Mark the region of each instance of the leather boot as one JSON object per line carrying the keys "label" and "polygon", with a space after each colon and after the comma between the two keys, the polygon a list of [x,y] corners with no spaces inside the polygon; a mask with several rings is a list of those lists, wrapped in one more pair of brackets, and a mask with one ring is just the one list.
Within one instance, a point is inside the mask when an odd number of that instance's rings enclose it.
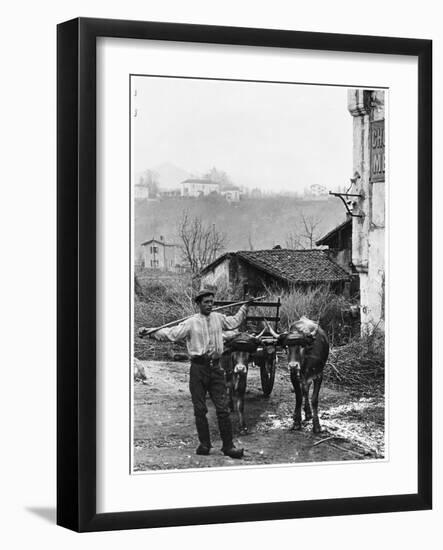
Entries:
{"label": "leather boot", "polygon": [[223,444],[222,450],[223,454],[232,458],[242,458],[244,453],[243,449],[238,449],[234,447],[233,441],[232,426],[231,421],[229,416],[225,417],[218,418],[219,428]]}
{"label": "leather boot", "polygon": [[203,455],[208,455],[210,451],[211,446],[210,439],[209,427],[208,422],[206,416],[196,416],[195,419],[198,436],[200,443],[196,451],[196,454]]}

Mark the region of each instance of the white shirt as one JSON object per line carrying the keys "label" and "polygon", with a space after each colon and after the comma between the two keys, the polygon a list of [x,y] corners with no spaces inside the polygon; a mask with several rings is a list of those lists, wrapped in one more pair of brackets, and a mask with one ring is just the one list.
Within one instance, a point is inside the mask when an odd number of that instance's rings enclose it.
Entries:
{"label": "white shirt", "polygon": [[238,327],[245,320],[247,313],[247,306],[243,304],[235,316],[227,316],[218,312],[211,312],[208,316],[198,313],[174,327],[161,329],[153,334],[154,338],[161,341],[170,341],[174,342],[182,340],[186,341],[188,352],[190,356],[199,356],[205,354],[211,355],[214,353],[222,354],[223,350],[223,330],[232,330]]}

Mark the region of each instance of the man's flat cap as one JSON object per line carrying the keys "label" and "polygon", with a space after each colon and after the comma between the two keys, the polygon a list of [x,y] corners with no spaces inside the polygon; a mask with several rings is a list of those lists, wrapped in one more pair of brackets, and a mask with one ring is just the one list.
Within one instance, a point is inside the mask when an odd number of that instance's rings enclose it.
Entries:
{"label": "man's flat cap", "polygon": [[207,286],[202,288],[201,288],[194,298],[195,302],[199,302],[203,297],[208,296],[210,295],[215,296],[216,291],[216,287]]}

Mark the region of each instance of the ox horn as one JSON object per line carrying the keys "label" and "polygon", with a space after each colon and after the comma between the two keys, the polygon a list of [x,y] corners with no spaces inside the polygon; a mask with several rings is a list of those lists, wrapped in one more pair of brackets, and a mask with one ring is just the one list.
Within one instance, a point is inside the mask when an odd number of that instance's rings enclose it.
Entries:
{"label": "ox horn", "polygon": [[280,335],[277,333],[276,332],[269,323],[268,323],[266,319],[265,322],[266,327],[274,338],[278,339]]}
{"label": "ox horn", "polygon": [[319,326],[320,326],[319,323],[320,318],[318,318],[316,325],[316,327],[312,334],[313,337],[315,338],[317,334]]}
{"label": "ox horn", "polygon": [[258,339],[261,338],[266,331],[268,327],[268,325],[265,319],[264,323],[265,321],[265,326],[261,332],[254,337]]}

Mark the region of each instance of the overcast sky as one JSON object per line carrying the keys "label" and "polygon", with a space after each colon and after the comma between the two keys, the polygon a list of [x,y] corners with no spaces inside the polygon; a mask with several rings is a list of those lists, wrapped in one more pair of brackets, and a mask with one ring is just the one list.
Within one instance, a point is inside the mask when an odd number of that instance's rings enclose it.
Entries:
{"label": "overcast sky", "polygon": [[133,77],[132,82],[132,113],[134,157],[134,170],[136,174],[166,162],[171,163],[191,173],[201,174],[213,167],[228,173],[233,183],[272,191],[287,190],[301,191],[313,184],[320,184],[331,190],[348,183],[352,173],[352,118],[347,109],[347,88],[291,84],[259,83],[152,77]]}

